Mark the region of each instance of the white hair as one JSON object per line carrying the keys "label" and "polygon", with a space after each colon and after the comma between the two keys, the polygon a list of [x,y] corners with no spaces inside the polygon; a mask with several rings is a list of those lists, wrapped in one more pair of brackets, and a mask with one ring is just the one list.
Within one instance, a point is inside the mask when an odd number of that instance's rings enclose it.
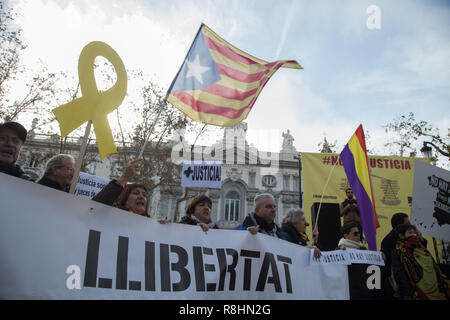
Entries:
{"label": "white hair", "polygon": [[254,199],[254,209],[256,209],[260,203],[262,199],[269,198],[270,198],[275,201],[275,200],[272,194],[268,193],[261,193],[263,194],[258,194]]}
{"label": "white hair", "polygon": [[75,163],[74,159],[71,155],[67,154],[59,154],[54,156],[47,161],[45,170],[44,175],[44,177],[48,177],[49,176],[52,174],[52,170],[50,170],[54,167],[60,167],[64,166],[64,159],[69,159],[74,163]]}
{"label": "white hair", "polygon": [[286,214],[283,219],[282,224],[289,224],[289,223],[293,224],[297,223],[304,214],[303,210],[299,209],[295,209],[288,211],[287,214]]}

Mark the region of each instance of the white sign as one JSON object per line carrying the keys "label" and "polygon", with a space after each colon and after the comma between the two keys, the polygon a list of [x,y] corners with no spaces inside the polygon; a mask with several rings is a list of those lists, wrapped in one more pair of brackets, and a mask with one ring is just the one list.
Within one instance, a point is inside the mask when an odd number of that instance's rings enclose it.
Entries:
{"label": "white sign", "polygon": [[314,250],[310,249],[310,265],[314,266],[325,265],[333,265],[337,264],[344,265],[350,265],[351,261],[347,251],[346,250],[324,251],[321,252],[321,257],[319,258],[315,258],[314,255]]}
{"label": "white sign", "polygon": [[89,174],[82,172],[80,172],[78,180],[75,191],[75,195],[84,198],[91,199],[107,185],[111,181],[108,179]]}
{"label": "white sign", "polygon": [[375,251],[367,250],[345,249],[347,250],[323,251],[321,252],[321,256],[318,260],[314,256],[314,250],[311,250],[310,255],[310,265],[327,265],[338,264],[349,265],[355,263],[362,264],[379,265],[384,266],[385,264],[382,258],[381,252]]}
{"label": "white sign", "polygon": [[413,194],[410,220],[423,234],[446,241],[450,241],[450,202],[449,197],[450,171],[416,160],[414,166],[415,170],[414,175]]}
{"label": "white sign", "polygon": [[252,235],[246,231],[215,229],[203,232],[200,227],[174,223],[161,225],[155,220],[65,193],[0,173],[0,257],[0,299],[145,299],[234,300],[238,299],[259,300],[292,299],[349,299],[347,267],[343,265],[309,266],[309,249],[263,234]]}
{"label": "white sign", "polygon": [[385,265],[381,252],[368,250],[367,250],[345,249],[348,253],[351,263],[365,264],[376,265],[384,266]]}
{"label": "white sign", "polygon": [[191,187],[214,188],[221,188],[221,163],[211,162],[183,162],[183,165],[181,175],[182,176],[181,185],[183,187]]}

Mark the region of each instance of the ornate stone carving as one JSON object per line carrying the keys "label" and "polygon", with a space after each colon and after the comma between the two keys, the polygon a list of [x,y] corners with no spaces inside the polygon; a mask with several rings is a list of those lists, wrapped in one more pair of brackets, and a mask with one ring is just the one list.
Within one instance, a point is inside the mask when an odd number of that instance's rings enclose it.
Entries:
{"label": "ornate stone carving", "polygon": [[241,179],[242,175],[242,170],[241,170],[238,168],[231,168],[226,171],[226,173],[227,177],[231,179],[234,183],[235,182]]}

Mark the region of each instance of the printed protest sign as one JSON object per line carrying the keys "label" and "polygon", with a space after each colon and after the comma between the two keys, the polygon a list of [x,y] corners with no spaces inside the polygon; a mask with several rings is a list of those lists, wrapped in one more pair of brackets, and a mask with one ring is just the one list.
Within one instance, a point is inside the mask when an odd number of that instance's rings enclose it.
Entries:
{"label": "printed protest sign", "polygon": [[321,252],[322,256],[318,259],[314,258],[313,252],[315,251],[311,250],[310,255],[310,265],[325,265],[338,264],[349,265],[354,263],[363,264],[371,264],[383,266],[385,265],[384,261],[382,258],[381,252],[368,250],[364,250],[346,249],[347,250],[324,251]]}
{"label": "printed protest sign", "polygon": [[383,266],[385,265],[381,252],[378,251],[364,250],[346,249],[347,253],[348,252],[351,263],[366,264],[373,264]]}
{"label": "printed protest sign", "polygon": [[411,222],[424,234],[446,241],[450,241],[450,208],[449,197],[450,171],[418,161],[415,161],[415,167],[412,204],[411,211]]}
{"label": "printed protest sign", "polygon": [[314,250],[311,249],[310,256],[310,265],[316,266],[319,265],[330,265],[334,264],[349,265],[351,264],[351,261],[347,251],[346,250],[324,251],[321,252],[321,257],[317,259],[314,256]]}
{"label": "printed protest sign", "polygon": [[183,162],[183,165],[181,174],[182,178],[181,185],[183,187],[190,187],[213,188],[221,188],[221,163],[211,162]]}
{"label": "printed protest sign", "polygon": [[77,183],[75,191],[75,195],[84,198],[91,199],[107,185],[111,181],[108,179],[89,174],[82,172],[80,172]]}

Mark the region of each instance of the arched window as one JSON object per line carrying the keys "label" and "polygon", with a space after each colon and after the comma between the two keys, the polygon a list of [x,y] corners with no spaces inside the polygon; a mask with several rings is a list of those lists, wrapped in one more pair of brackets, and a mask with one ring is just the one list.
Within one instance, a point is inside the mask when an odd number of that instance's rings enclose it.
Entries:
{"label": "arched window", "polygon": [[238,193],[235,191],[231,191],[226,194],[225,201],[225,220],[228,221],[238,221],[239,219],[240,198]]}

